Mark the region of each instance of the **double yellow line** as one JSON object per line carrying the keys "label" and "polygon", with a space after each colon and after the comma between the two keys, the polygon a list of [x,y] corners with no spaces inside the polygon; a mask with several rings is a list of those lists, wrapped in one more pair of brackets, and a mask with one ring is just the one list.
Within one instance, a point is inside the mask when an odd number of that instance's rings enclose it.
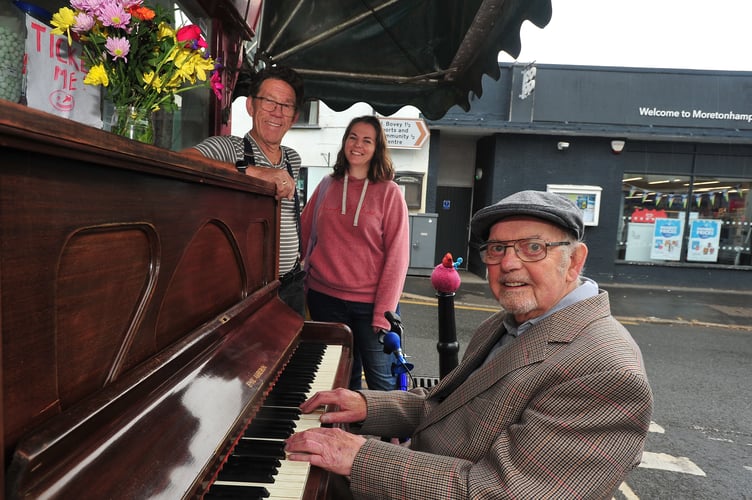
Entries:
{"label": "double yellow line", "polygon": [[[498,307],[494,308],[485,306],[481,306],[461,304],[454,304],[455,309],[458,309],[474,311],[478,311],[494,313],[499,311],[501,309]],[[427,306],[438,307],[438,303],[427,300],[406,299],[404,298],[400,300],[401,305],[402,304],[423,305]]]}

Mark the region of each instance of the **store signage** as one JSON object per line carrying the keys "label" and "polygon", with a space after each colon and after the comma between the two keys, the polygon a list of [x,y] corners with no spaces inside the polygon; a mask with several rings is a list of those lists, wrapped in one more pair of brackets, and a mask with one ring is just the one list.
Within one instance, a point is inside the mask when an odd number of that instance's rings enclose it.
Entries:
{"label": "store signage", "polygon": [[381,118],[380,121],[385,133],[388,147],[399,149],[420,149],[429,137],[428,129],[425,123],[420,119],[393,119]]}
{"label": "store signage", "polygon": [[[657,127],[705,128],[712,129],[752,130],[752,95],[749,91],[750,75],[744,73],[726,72],[719,74],[674,70],[634,70],[627,68],[555,68],[538,66],[535,78],[535,92],[534,109],[528,114],[534,122],[565,122],[571,125],[579,123],[625,126],[631,125]],[[521,113],[517,120],[528,119]]]}

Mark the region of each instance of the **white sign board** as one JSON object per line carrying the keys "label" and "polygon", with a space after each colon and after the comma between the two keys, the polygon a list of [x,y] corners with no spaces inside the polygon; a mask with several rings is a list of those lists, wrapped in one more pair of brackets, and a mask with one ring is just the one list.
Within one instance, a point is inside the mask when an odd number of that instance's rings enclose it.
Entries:
{"label": "white sign board", "polygon": [[385,133],[388,147],[400,149],[420,149],[429,137],[428,128],[422,120],[418,119],[399,119],[379,118]]}
{"label": "white sign board", "polygon": [[602,191],[601,186],[570,185],[553,184],[547,184],[547,191],[558,194],[568,199],[572,202],[581,210],[583,221],[585,226],[598,226],[599,220],[600,203]]}
{"label": "white sign board", "polygon": [[52,28],[28,15],[26,19],[28,33],[26,42],[27,106],[99,128],[102,124],[100,109],[100,87],[85,85],[83,81],[86,75],[86,69],[80,57],[81,47],[76,43],[70,48],[66,35],[55,35],[51,33]]}

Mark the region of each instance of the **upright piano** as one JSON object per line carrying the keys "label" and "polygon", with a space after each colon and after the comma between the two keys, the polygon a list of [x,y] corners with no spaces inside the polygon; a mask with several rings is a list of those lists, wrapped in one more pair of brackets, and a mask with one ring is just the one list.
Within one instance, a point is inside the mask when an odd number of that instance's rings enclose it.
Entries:
{"label": "upright piano", "polygon": [[213,161],[197,159],[139,143],[2,100],[0,104],[0,290],[2,466],[0,470],[5,498],[125,499],[252,498],[259,493],[274,498],[327,498],[328,477],[321,469],[285,460],[280,445],[289,433],[318,424],[317,416],[301,416],[294,408],[315,390],[347,385],[351,362],[351,332],[343,325],[304,321],[277,298],[279,207],[271,184],[241,175]]}

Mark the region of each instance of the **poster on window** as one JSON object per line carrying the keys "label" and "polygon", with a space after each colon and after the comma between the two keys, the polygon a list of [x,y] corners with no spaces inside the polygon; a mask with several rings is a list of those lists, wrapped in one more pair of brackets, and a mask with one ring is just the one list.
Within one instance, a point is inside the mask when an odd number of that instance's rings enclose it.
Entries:
{"label": "poster on window", "polygon": [[720,238],[721,220],[705,219],[697,219],[692,221],[690,228],[690,235],[689,246],[687,256],[687,261],[717,262]]}
{"label": "poster on window", "polygon": [[655,220],[653,236],[653,244],[651,250],[651,259],[676,261],[680,260],[683,229],[682,220],[677,219],[657,218]]}

